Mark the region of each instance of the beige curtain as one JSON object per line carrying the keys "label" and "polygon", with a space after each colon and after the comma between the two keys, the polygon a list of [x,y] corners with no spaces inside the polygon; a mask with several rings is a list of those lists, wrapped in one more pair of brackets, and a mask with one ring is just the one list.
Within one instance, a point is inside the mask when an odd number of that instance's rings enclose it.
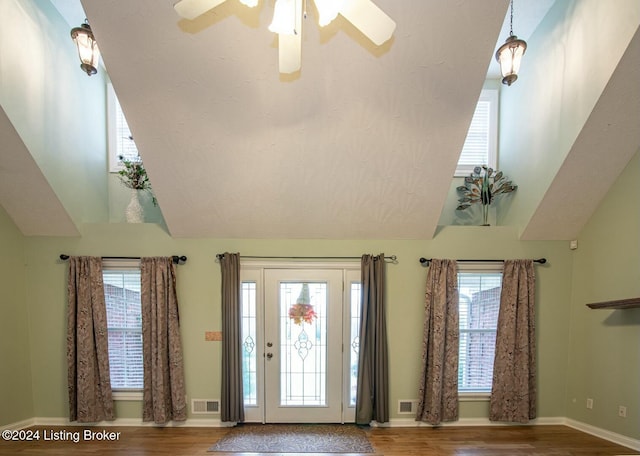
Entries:
{"label": "beige curtain", "polygon": [[153,421],[158,424],[163,424],[169,421],[185,421],[187,416],[182,347],[181,347],[175,266],[171,257],[141,258],[141,297],[142,317],[144,382],[143,403],[143,421]]}
{"label": "beige curtain", "polygon": [[236,253],[225,253],[220,259],[222,283],[222,328],[223,332],[222,351],[221,418],[222,422],[244,422],[242,359],[242,342],[240,284],[240,255]]}
{"label": "beige curtain", "polygon": [[427,276],[425,299],[425,313],[423,337],[422,372],[419,389],[419,399],[416,420],[436,425],[444,421],[454,421],[458,419],[458,376],[459,320],[457,277],[457,262],[453,260],[444,260],[432,259],[430,264]]}
{"label": "beige curtain", "polygon": [[490,402],[490,420],[525,423],[536,417],[536,350],[535,327],[535,274],[532,260],[508,260],[504,262],[503,279],[497,330],[492,390]]}
{"label": "beige curtain", "polygon": [[356,424],[368,424],[372,421],[383,423],[389,421],[389,407],[388,356],[385,307],[385,268],[384,253],[377,256],[363,255],[361,261],[361,316],[359,338],[359,351],[356,405]]}
{"label": "beige curtain", "polygon": [[69,407],[69,420],[84,423],[115,419],[110,380],[107,321],[102,272],[102,259],[97,257],[69,257],[68,298],[67,351]]}

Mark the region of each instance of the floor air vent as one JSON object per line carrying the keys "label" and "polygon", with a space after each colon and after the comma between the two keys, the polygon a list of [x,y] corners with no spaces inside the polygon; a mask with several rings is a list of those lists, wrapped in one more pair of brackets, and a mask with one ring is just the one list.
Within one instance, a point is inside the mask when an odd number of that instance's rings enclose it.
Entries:
{"label": "floor air vent", "polygon": [[398,414],[415,414],[417,406],[417,400],[399,400],[398,403]]}
{"label": "floor air vent", "polygon": [[219,400],[207,399],[192,399],[192,414],[218,414],[220,410],[220,405]]}

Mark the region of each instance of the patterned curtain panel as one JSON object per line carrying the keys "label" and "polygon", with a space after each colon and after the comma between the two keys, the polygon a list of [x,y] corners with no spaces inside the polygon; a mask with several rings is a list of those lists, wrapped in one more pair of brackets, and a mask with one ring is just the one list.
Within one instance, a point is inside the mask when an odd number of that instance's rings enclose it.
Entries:
{"label": "patterned curtain panel", "polygon": [[419,389],[419,400],[416,421],[424,421],[434,426],[444,421],[454,421],[458,419],[458,379],[459,335],[459,310],[457,282],[457,262],[453,260],[444,260],[432,259],[428,270],[426,286],[422,365],[423,365]]}
{"label": "patterned curtain panel", "polygon": [[109,366],[107,322],[102,271],[102,259],[97,257],[69,257],[68,288],[67,359],[68,369],[69,420],[84,423],[115,419],[114,415]]}
{"label": "patterned curtain panel", "polygon": [[490,404],[490,420],[525,423],[536,417],[536,350],[535,327],[535,276],[533,260],[507,260],[504,264],[502,289],[498,319],[492,389]]}
{"label": "patterned curtain panel", "polygon": [[383,423],[389,421],[388,366],[388,356],[385,307],[385,268],[384,253],[377,256],[363,255],[361,261],[361,317],[359,339],[359,351],[356,405],[356,424],[368,424],[372,421]]}
{"label": "patterned curtain panel", "polygon": [[221,421],[226,422],[244,422],[243,386],[242,367],[241,312],[240,291],[241,287],[240,278],[240,255],[236,253],[225,253],[220,260],[222,283],[222,327],[223,331],[222,350]]}
{"label": "patterned curtain panel", "polygon": [[183,358],[180,336],[178,305],[176,289],[176,280],[175,265],[171,257],[156,257],[154,258],[141,258],[141,297],[143,348],[143,381],[144,385],[143,400],[143,421],[153,421],[158,424],[164,424],[171,420],[178,421],[186,420],[187,411],[185,393]]}

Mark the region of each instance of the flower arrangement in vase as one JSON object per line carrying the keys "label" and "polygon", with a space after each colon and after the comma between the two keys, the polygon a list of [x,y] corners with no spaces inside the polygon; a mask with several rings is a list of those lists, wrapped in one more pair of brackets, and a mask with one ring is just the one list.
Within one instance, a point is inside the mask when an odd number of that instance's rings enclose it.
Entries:
{"label": "flower arrangement in vase", "polygon": [[482,207],[483,226],[489,226],[488,219],[489,208],[497,196],[515,191],[518,187],[507,179],[503,172],[495,170],[484,165],[480,166],[476,166],[470,176],[465,177],[464,185],[457,187],[457,191],[462,195],[458,200],[460,204],[455,210],[465,210],[477,203],[481,203]]}
{"label": "flower arrangement in vase", "polygon": [[122,169],[117,172],[118,176],[122,184],[126,187],[132,190],[131,200],[125,212],[127,222],[132,223],[140,223],[144,221],[143,209],[139,200],[139,193],[146,190],[151,196],[154,206],[157,206],[157,201],[153,193],[149,179],[146,170],[143,165],[142,160],[139,156],[131,160],[119,155],[120,160],[123,165]]}

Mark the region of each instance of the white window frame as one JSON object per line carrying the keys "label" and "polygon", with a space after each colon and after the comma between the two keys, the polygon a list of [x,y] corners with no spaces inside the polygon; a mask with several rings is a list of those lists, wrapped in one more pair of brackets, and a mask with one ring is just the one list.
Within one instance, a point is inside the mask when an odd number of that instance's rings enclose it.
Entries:
{"label": "white window frame", "polygon": [[[135,149],[135,153],[128,153],[120,148],[122,136],[132,136],[114,89],[112,84],[108,81],[107,86],[107,118],[108,152],[108,158],[109,172],[116,173],[124,168],[122,162],[118,157],[123,156],[131,160],[135,159],[138,155],[137,148]],[[119,122],[123,122],[124,126],[120,129],[118,128]],[[132,141],[135,147],[135,142]]]}
{"label": "white window frame", "polygon": [[[497,165],[498,120],[499,102],[499,93],[498,89],[483,89],[478,100],[478,106],[481,103],[488,103],[489,110],[488,117],[488,129],[484,131],[487,135],[487,155],[484,163],[460,164],[465,156],[465,151],[467,148],[468,135],[461,152],[454,176],[455,177],[465,177],[472,173],[475,166],[484,165],[496,169]],[[476,107],[470,128],[478,118],[476,117],[479,113]]]}
{"label": "white window frame", "polygon": [[[138,401],[143,400],[143,388],[128,388],[126,389],[112,388],[112,396],[114,400],[123,401]],[[103,271],[114,270],[131,270],[140,271],[140,260],[103,260]],[[142,325],[139,330],[142,332]]]}
{"label": "white window frame", "polygon": [[[458,262],[458,273],[476,273],[480,274],[485,273],[494,274],[503,272],[503,264],[499,262]],[[460,402],[469,401],[488,401],[492,392],[488,391],[459,391],[458,393]],[[460,333],[464,330],[460,327]],[[497,320],[496,322],[496,328],[497,326]]]}

